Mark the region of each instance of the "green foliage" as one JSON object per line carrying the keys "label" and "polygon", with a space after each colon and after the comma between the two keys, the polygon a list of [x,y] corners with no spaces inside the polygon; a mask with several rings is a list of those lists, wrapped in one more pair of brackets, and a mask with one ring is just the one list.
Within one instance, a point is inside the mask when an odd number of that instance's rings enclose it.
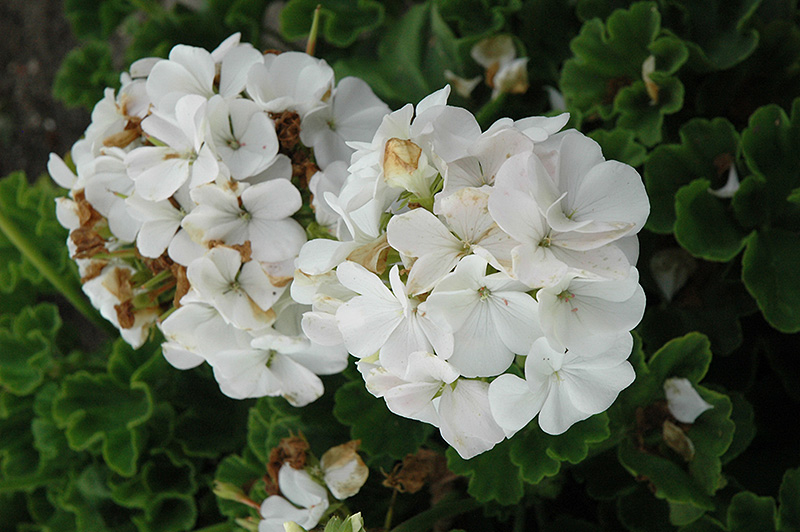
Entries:
{"label": "green foliage", "polygon": [[[618,425],[635,426],[636,438],[627,437],[618,446],[618,457],[621,464],[633,474],[647,478],[654,488],[656,496],[674,502],[685,503],[709,510],[715,509],[713,496],[722,486],[722,456],[732,443],[735,426],[731,420],[732,402],[726,395],[712,391],[698,384],[708,370],[712,358],[708,339],[696,332],[668,342],[647,361],[637,356],[633,360],[638,380],[620,395],[615,405],[609,410],[609,414]],[[643,426],[635,410],[645,404],[653,410],[657,401],[664,399],[663,383],[668,378],[679,377],[688,379],[705,401],[714,407],[703,413],[684,434],[693,443],[694,455],[691,460],[686,460],[671,450],[661,437],[661,423],[656,423],[654,428]]]}
{"label": "green foliage", "polygon": [[[650,153],[644,167],[644,176],[651,205],[651,214],[647,222],[647,229],[661,233],[673,232],[676,221],[676,194],[684,187],[698,180],[708,181],[706,187],[702,188],[696,185],[697,192],[689,195],[696,196],[705,191],[711,201],[717,199],[706,192],[708,188],[719,189],[726,183],[728,167],[735,162],[738,151],[738,135],[731,123],[721,117],[715,120],[693,119],[680,128],[681,144],[660,145]],[[684,221],[684,225],[692,223]],[[688,233],[693,230],[689,226]]]}
{"label": "green foliage", "polygon": [[44,381],[46,373],[54,367],[55,361],[53,356],[55,349],[54,338],[62,323],[55,305],[42,304],[33,308],[27,307],[17,316],[0,316],[0,383],[6,390],[19,395],[30,394]]}
{"label": "green foliage", "polygon": [[103,92],[106,87],[119,87],[118,74],[113,67],[111,49],[106,43],[98,40],[90,40],[83,47],[74,49],[67,54],[56,76],[53,86],[53,96],[58,100],[71,107],[81,106],[90,110],[103,96]]}
{"label": "green foliage", "polygon": [[440,14],[437,4],[431,1],[411,7],[404,16],[387,30],[377,48],[377,58],[342,59],[333,65],[339,79],[345,76],[356,76],[365,80],[380,97],[391,102],[417,102],[432,92],[445,86],[444,70],[448,69],[456,73],[463,72],[462,55],[459,51],[457,39]]}
{"label": "green foliage", "polygon": [[757,31],[748,27],[748,22],[762,0],[742,0],[730,1],[708,0],[698,1],[674,0],[668,3],[667,13],[676,32],[685,39],[690,55],[689,65],[699,71],[722,70],[730,68],[748,57],[756,48],[759,36]]}
{"label": "green foliage", "polygon": [[54,209],[54,200],[60,194],[49,179],[41,179],[30,185],[23,172],[16,172],[0,180],[0,291],[7,294],[15,290],[22,280],[29,281],[41,290],[48,291],[41,271],[19,249],[19,244],[11,240],[17,234],[23,231],[27,241],[61,277],[74,277],[74,265],[69,259],[65,244],[67,233],[57,222]]}
{"label": "green foliage", "polygon": [[336,393],[336,403],[333,410],[333,414],[339,422],[350,427],[351,438],[361,440],[361,448],[373,457],[386,457],[399,460],[409,453],[414,453],[432,432],[432,426],[400,417],[390,412],[382,399],[375,398],[367,392],[362,382],[352,381],[339,388]]}
{"label": "green foliage", "polygon": [[281,31],[286,39],[295,40],[307,37],[309,32],[316,7],[321,5],[320,14],[322,21],[322,34],[329,43],[341,47],[346,47],[354,43],[361,33],[373,30],[383,22],[384,14],[384,7],[378,2],[374,0],[360,0],[356,2],[341,0],[290,0],[281,12]]}
{"label": "green foliage", "polygon": [[[569,109],[575,109],[588,120],[601,119],[605,121],[615,120],[618,127],[634,131],[638,140],[649,147],[661,140],[664,115],[677,112],[683,105],[684,86],[674,75],[689,56],[685,45],[673,36],[661,35],[661,18],[655,3],[639,2],[626,11],[616,10],[605,23],[595,18],[584,23],[580,34],[569,44],[575,56],[564,64],[560,82]],[[655,57],[655,70],[649,77],[658,87],[658,95],[654,101],[648,93],[642,73],[643,63],[651,56]]]}

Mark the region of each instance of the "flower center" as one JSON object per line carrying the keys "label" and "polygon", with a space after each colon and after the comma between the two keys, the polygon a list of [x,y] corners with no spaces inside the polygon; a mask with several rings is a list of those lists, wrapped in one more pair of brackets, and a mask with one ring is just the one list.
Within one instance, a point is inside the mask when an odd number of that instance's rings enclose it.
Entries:
{"label": "flower center", "polygon": [[491,292],[485,285],[477,290],[481,300],[485,300],[490,297],[491,293]]}

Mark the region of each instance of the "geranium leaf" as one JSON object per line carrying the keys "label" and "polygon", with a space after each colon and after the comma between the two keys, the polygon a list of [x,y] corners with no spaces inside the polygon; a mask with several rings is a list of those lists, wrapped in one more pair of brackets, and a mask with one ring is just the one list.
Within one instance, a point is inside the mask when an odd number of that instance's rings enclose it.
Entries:
{"label": "geranium leaf", "polygon": [[711,261],[728,262],[739,254],[747,242],[747,233],[741,229],[723,200],[709,193],[711,182],[706,179],[697,179],[679,190],[675,198],[675,209],[676,219],[674,227],[675,237],[679,244],[693,255]]}
{"label": "geranium leaf", "polygon": [[442,17],[446,20],[455,24],[460,34],[464,36],[482,37],[490,35],[501,30],[505,24],[507,16],[520,10],[523,3],[519,0],[504,0],[492,2],[485,0],[441,0],[439,4]]}
{"label": "geranium leaf", "polygon": [[703,119],[693,119],[682,126],[679,133],[681,140],[681,144],[670,144],[657,147],[647,158],[644,168],[644,179],[651,202],[651,213],[647,223],[647,228],[654,232],[663,233],[672,232],[675,221],[675,196],[682,187],[698,179],[707,179],[711,188],[716,189],[721,188],[727,180],[727,172],[731,164],[735,164],[735,158],[738,151],[738,136],[732,124],[722,117],[710,121]]}
{"label": "geranium leaf", "polygon": [[604,157],[608,160],[617,160],[635,167],[640,165],[644,162],[646,155],[646,150],[643,145],[635,141],[635,132],[625,129],[617,128],[613,130],[598,129],[589,133],[589,137],[596,141],[601,146]]}
{"label": "geranium leaf", "polygon": [[347,47],[354,43],[361,33],[375,29],[383,22],[384,14],[384,6],[374,0],[357,0],[356,2],[344,0],[290,0],[282,10],[280,15],[281,31],[285,38],[289,40],[297,40],[305,37],[309,34],[316,7],[321,5],[320,14],[322,25],[322,33],[328,42],[339,47]]}
{"label": "geranium leaf", "polygon": [[728,527],[731,532],[775,532],[776,516],[775,500],[771,497],[762,497],[750,492],[740,492],[733,497],[727,513]]}
{"label": "geranium leaf", "polygon": [[[611,14],[605,23],[596,18],[585,22],[580,33],[570,44],[574,57],[565,62],[561,77],[560,85],[569,109],[574,108],[589,119],[595,116],[607,121],[619,115],[617,125],[635,131],[637,137],[644,145],[653,145],[661,139],[663,116],[678,111],[683,104],[683,85],[672,76],[688,57],[687,49],[678,39],[668,36],[659,37],[661,30],[661,18],[655,3],[639,2],[624,10],[618,10]],[[642,65],[651,55],[655,60],[655,70],[649,77],[658,88],[655,100],[649,95],[642,77]]]}
{"label": "geranium leaf", "polygon": [[39,286],[41,290],[48,291],[48,285],[41,283],[44,279],[41,272],[23,255],[6,234],[7,230],[18,232],[22,231],[27,244],[39,252],[50,267],[67,281],[77,284],[77,270],[69,259],[66,245],[67,231],[62,228],[55,218],[54,199],[62,193],[49,179],[40,179],[34,184],[29,184],[23,172],[15,172],[0,180],[0,292],[9,293],[15,290],[20,279],[26,279]]}
{"label": "geranium leaf", "polygon": [[135,472],[143,437],[136,428],[152,416],[153,402],[149,387],[145,383],[135,382],[128,387],[120,386],[107,375],[91,375],[83,370],[64,379],[60,392],[53,402],[53,416],[59,424],[66,429],[66,435],[71,447],[76,450],[85,450],[96,442],[102,442],[103,455],[109,467],[123,476],[132,476]]}
{"label": "geranium leaf", "polygon": [[520,469],[513,463],[510,454],[512,447],[512,441],[507,440],[497,444],[494,448],[468,460],[462,459],[454,449],[450,448],[446,452],[448,463],[448,468],[455,473],[469,477],[468,493],[480,502],[495,501],[503,505],[516,504],[522,497],[524,492]]}
{"label": "geranium leaf", "polygon": [[372,396],[366,390],[362,382],[352,381],[339,388],[336,392],[333,413],[337,420],[345,425],[349,426],[352,439],[360,439],[362,449],[373,458],[383,456],[395,459],[401,459],[407,454],[416,452],[433,430],[433,426],[398,416],[389,411],[383,400]]}
{"label": "geranium leaf", "polygon": [[785,471],[779,492],[778,529],[781,532],[790,532],[800,530],[800,468],[796,468]]}
{"label": "geranium leaf", "polygon": [[800,186],[800,99],[794,101],[791,118],[778,106],[771,105],[760,108],[751,116],[748,127],[742,132],[742,150],[748,165],[753,172],[763,178],[765,185],[765,200],[769,202],[770,208],[767,214],[769,220],[780,223],[788,219],[793,220],[792,227],[796,222],[800,206],[787,200],[791,193]]}
{"label": "geranium leaf", "polygon": [[43,381],[47,371],[54,365],[55,343],[55,336],[61,325],[57,307],[44,303],[34,307],[27,307],[14,317],[8,316],[0,317],[0,385],[15,394],[22,395],[33,392]]}
{"label": "geranium leaf", "polygon": [[440,14],[436,3],[430,1],[410,7],[404,16],[387,30],[378,47],[376,60],[362,57],[340,60],[333,65],[339,79],[345,76],[356,76],[366,81],[382,99],[400,104],[407,102],[417,102],[429,94],[445,85],[444,71],[448,69],[455,72],[462,72],[461,57],[455,36]]}
{"label": "geranium leaf", "polygon": [[748,20],[753,14],[762,0],[741,0],[720,2],[716,0],[689,1],[675,0],[673,9],[676,15],[670,18],[670,27],[679,28],[679,35],[685,38],[691,54],[690,65],[698,71],[724,70],[732,67],[746,58],[754,51],[758,43],[758,33],[753,29],[746,29]]}
{"label": "geranium leaf", "polygon": [[778,228],[768,228],[757,232],[751,237],[742,260],[742,278],[747,288],[756,300],[761,311],[769,323],[778,330],[788,333],[800,331],[800,270],[794,267],[800,260],[800,237],[797,233]]}
{"label": "geranium leaf", "polygon": [[112,63],[112,57],[109,45],[99,40],[89,40],[82,47],[76,48],[69,52],[63,61],[56,75],[53,85],[53,94],[56,99],[71,107],[77,107],[81,106],[89,110],[102,98],[104,89],[108,87],[119,88],[119,76]]}

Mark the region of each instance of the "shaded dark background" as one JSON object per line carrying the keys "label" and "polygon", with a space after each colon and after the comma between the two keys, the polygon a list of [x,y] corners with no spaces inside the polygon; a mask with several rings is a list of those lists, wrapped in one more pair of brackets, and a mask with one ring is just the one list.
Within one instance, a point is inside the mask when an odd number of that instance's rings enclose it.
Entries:
{"label": "shaded dark background", "polygon": [[16,170],[24,170],[31,180],[45,171],[49,152],[65,155],[89,124],[90,116],[86,110],[67,108],[53,97],[51,88],[55,74],[63,58],[77,44],[65,17],[61,0],[0,0],[0,178]]}

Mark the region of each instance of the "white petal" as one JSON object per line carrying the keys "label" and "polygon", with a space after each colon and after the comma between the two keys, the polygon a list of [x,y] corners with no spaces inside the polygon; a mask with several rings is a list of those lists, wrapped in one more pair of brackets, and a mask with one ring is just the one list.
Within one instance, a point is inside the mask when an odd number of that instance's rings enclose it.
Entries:
{"label": "white petal", "polygon": [[694,423],[699,416],[706,410],[713,408],[713,406],[702,399],[688,379],[684,378],[673,377],[665,380],[663,386],[667,400],[668,407],[673,416],[679,421],[685,423]]}

